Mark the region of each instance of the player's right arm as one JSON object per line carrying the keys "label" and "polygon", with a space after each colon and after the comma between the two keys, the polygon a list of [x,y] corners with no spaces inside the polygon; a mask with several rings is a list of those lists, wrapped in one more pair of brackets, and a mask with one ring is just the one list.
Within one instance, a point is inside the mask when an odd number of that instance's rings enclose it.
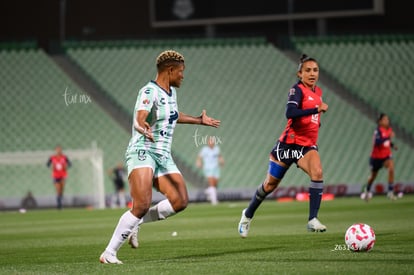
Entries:
{"label": "player's right arm", "polygon": [[198,154],[196,161],[196,165],[198,168],[202,168],[203,163],[202,160],[201,156],[199,155]]}
{"label": "player's right arm", "polygon": [[136,116],[134,120],[134,128],[141,134],[147,138],[151,141],[154,142],[154,139],[151,127],[147,121],[146,120],[148,116],[149,112],[145,110],[138,110],[136,114]]}
{"label": "player's right arm", "polygon": [[147,138],[154,143],[154,139],[151,127],[147,121],[148,116],[154,103],[154,99],[155,97],[154,93],[154,89],[147,86],[141,89],[138,95],[136,104],[135,109],[136,114],[133,121],[134,129]]}

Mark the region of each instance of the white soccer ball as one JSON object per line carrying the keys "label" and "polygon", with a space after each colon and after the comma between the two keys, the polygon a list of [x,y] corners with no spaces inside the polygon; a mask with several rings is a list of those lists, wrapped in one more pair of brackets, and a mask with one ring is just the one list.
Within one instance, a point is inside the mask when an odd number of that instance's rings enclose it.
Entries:
{"label": "white soccer ball", "polygon": [[362,223],[357,223],[350,226],[347,230],[345,234],[345,243],[349,250],[357,252],[361,251],[365,251],[367,252],[371,250],[374,246],[376,238],[375,233],[372,227],[366,224]]}

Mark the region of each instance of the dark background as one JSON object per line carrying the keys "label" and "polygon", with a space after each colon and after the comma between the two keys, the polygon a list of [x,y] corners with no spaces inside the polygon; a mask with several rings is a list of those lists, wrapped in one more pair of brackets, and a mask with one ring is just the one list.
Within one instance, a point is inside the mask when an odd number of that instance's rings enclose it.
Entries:
{"label": "dark background", "polygon": [[[150,23],[149,8],[149,0],[122,0],[118,1],[102,0],[66,0],[66,15],[64,23],[64,37],[61,36],[60,4],[64,0],[14,0],[12,1],[1,1],[0,8],[0,41],[10,41],[35,40],[41,47],[48,48],[50,43],[62,39],[94,40],[107,39],[125,39],[189,37],[203,37],[206,33],[206,26],[201,26],[174,28],[152,28]],[[326,35],[361,34],[395,34],[414,33],[411,11],[402,0],[385,0],[385,14],[381,15],[351,17],[326,19]],[[289,32],[289,23],[285,21],[258,23],[228,24],[216,25],[214,29],[214,35],[218,37],[248,35],[263,35],[272,40],[277,41],[290,35],[317,35],[317,20],[298,20],[291,23]],[[284,13],[287,9],[287,0],[256,0],[252,1],[240,0],[193,0],[195,9],[193,17],[198,16],[211,18],[227,16],[252,15],[271,13]],[[295,0],[294,11],[321,11],[334,8],[371,5],[371,0],[342,1],[334,0]],[[157,0],[157,16],[163,16],[168,19],[174,19],[168,14],[174,0]]]}

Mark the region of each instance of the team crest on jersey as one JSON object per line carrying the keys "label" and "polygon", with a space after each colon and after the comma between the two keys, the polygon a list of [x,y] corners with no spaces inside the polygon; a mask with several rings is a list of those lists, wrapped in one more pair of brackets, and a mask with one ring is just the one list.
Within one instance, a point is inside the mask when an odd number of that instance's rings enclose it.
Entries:
{"label": "team crest on jersey", "polygon": [[295,89],[293,88],[291,88],[289,92],[289,96],[291,96],[295,95]]}
{"label": "team crest on jersey", "polygon": [[138,150],[138,160],[143,161],[146,159],[146,154],[145,150]]}

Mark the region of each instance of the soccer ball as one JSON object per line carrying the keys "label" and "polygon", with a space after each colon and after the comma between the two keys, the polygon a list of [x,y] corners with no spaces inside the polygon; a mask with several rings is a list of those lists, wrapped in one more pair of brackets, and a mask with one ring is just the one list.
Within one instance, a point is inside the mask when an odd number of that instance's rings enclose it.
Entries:
{"label": "soccer ball", "polygon": [[364,251],[368,252],[373,248],[376,240],[375,233],[371,226],[363,223],[357,223],[350,226],[347,230],[345,234],[345,244],[347,245],[348,249],[355,252]]}

